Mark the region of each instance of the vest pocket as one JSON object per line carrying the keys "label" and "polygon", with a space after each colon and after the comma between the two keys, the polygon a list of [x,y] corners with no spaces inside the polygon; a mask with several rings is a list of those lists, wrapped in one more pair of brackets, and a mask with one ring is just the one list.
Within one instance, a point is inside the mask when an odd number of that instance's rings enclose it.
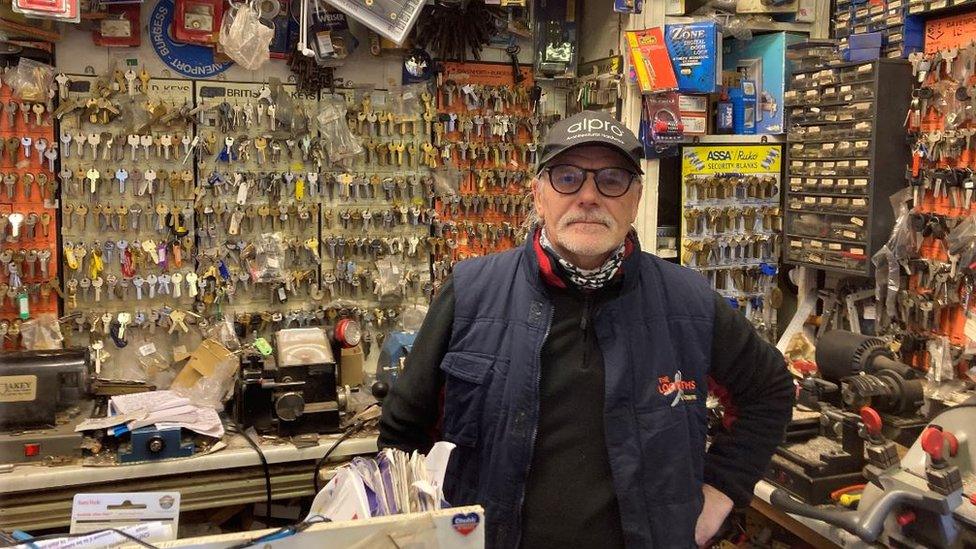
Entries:
{"label": "vest pocket", "polygon": [[473,447],[477,445],[483,413],[485,398],[489,384],[494,357],[464,352],[450,352],[445,355],[440,367],[445,373],[445,393],[443,427],[445,439],[458,445]]}
{"label": "vest pocket", "polygon": [[694,472],[687,411],[683,405],[673,407],[669,406],[638,414],[639,435],[644,462],[645,496],[648,505],[652,507],[691,500],[701,495],[701,486]]}

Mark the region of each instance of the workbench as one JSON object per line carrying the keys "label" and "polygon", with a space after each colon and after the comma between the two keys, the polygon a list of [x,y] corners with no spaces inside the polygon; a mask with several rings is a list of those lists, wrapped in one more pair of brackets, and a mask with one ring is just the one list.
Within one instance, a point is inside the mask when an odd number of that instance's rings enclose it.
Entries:
{"label": "workbench", "polygon": [[[76,493],[103,492],[176,491],[181,492],[181,511],[223,508],[266,501],[265,479],[259,456],[241,435],[226,435],[224,441],[228,447],[218,451],[188,458],[128,465],[92,466],[73,465],[47,466],[36,464],[15,466],[12,471],[0,474],[0,529],[22,529],[27,531],[52,528],[63,528],[69,525],[73,498]],[[273,500],[313,495],[312,475],[315,463],[338,439],[340,435],[321,435],[318,445],[299,448],[289,442],[262,440],[261,448],[269,465]],[[328,466],[323,467],[323,477],[331,477],[334,467],[358,455],[374,455],[377,451],[376,433],[371,433],[345,439],[331,454]]]}
{"label": "workbench", "polygon": [[770,505],[770,496],[776,486],[762,479],[756,486],[754,492],[755,496],[750,507],[817,549],[834,549],[841,547],[848,549],[862,549],[882,546],[865,543],[857,537],[841,529],[816,520],[787,513],[775,508]]}

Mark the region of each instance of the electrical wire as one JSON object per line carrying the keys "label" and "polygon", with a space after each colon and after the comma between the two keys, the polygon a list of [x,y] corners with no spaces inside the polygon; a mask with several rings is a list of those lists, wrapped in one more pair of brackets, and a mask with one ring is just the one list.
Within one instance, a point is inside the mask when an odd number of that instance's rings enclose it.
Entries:
{"label": "electrical wire", "polygon": [[331,522],[331,520],[321,515],[313,515],[307,519],[292,525],[286,526],[264,535],[257,537],[227,548],[228,549],[243,549],[258,544],[274,541],[288,537],[305,530],[314,524],[326,522]]}
{"label": "electrical wire", "polygon": [[270,469],[267,460],[263,452],[257,444],[245,431],[236,420],[227,415],[227,419],[238,433],[241,434],[258,455],[262,466],[265,480],[266,500],[266,507],[265,520],[270,526],[271,518],[272,495]]}
{"label": "electrical wire", "polygon": [[837,500],[843,495],[848,494],[851,492],[861,491],[865,488],[865,484],[855,484],[851,485],[837,489],[830,493],[829,497],[833,500]]}
{"label": "electrical wire", "polygon": [[332,445],[316,463],[313,472],[313,480],[314,494],[318,494],[320,489],[319,482],[319,474],[322,467],[328,458],[340,444],[354,434],[361,430],[367,425],[368,421],[359,421],[348,428]]}

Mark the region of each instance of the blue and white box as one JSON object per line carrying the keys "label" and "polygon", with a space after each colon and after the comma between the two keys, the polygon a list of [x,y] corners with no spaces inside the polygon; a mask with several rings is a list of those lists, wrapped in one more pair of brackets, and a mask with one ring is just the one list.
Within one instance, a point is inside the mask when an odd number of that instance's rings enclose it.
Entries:
{"label": "blue and white box", "polygon": [[716,91],[721,83],[722,53],[722,36],[715,22],[694,22],[685,24],[670,24],[665,26],[665,40],[677,78],[678,90],[684,93],[711,93]]}

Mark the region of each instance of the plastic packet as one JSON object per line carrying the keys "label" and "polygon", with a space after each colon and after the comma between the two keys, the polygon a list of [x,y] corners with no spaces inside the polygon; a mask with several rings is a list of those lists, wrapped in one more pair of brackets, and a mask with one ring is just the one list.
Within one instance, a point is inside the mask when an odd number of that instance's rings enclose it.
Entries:
{"label": "plastic packet", "polygon": [[434,195],[440,197],[453,196],[461,194],[459,190],[463,180],[463,175],[461,171],[451,165],[441,169],[435,170],[432,175],[434,186]]}
{"label": "plastic packet", "polygon": [[234,383],[239,366],[240,360],[237,355],[232,355],[216,364],[212,373],[201,377],[190,387],[172,387],[172,390],[181,396],[188,398],[196,405],[221,410],[224,402],[228,400],[234,390]]}
{"label": "plastic packet", "polygon": [[955,378],[953,367],[951,345],[948,338],[944,336],[937,336],[930,339],[927,344],[927,350],[930,357],[930,367],[926,374],[928,381],[935,383],[951,380]]}
{"label": "plastic packet", "polygon": [[12,89],[15,96],[26,102],[46,103],[48,99],[48,94],[51,89],[54,78],[54,67],[21,56],[17,66],[13,71],[12,75],[6,77],[5,81]]}
{"label": "plastic packet", "polygon": [[50,350],[61,349],[64,339],[60,328],[60,324],[57,316],[52,313],[44,313],[22,323],[21,328],[21,338],[22,344],[25,349],[30,351],[39,350]]}
{"label": "plastic packet", "polygon": [[423,84],[412,84],[414,85],[393,86],[388,90],[387,107],[387,111],[398,117],[405,118],[409,120],[417,120],[421,107],[421,94],[428,88]]}
{"label": "plastic packet", "polygon": [[274,29],[265,25],[260,18],[260,13],[248,3],[237,5],[232,4],[230,12],[224,15],[219,36],[219,42],[223,49],[224,53],[236,63],[247,70],[257,70],[270,59],[270,51],[269,46],[274,34]]}
{"label": "plastic packet", "polygon": [[233,321],[226,319],[216,323],[208,329],[205,335],[205,339],[212,339],[217,341],[226,348],[231,351],[238,351],[241,347],[241,343],[235,331]]}
{"label": "plastic packet", "polygon": [[282,236],[278,233],[267,233],[262,235],[255,245],[255,256],[253,262],[253,279],[259,283],[280,283],[286,281],[283,266],[285,251]]}
{"label": "plastic packet", "polygon": [[338,163],[363,153],[363,148],[358,138],[352,134],[348,126],[346,118],[346,101],[339,95],[320,99],[319,113],[316,119],[319,127],[321,138],[325,143],[326,151],[331,162]]}

